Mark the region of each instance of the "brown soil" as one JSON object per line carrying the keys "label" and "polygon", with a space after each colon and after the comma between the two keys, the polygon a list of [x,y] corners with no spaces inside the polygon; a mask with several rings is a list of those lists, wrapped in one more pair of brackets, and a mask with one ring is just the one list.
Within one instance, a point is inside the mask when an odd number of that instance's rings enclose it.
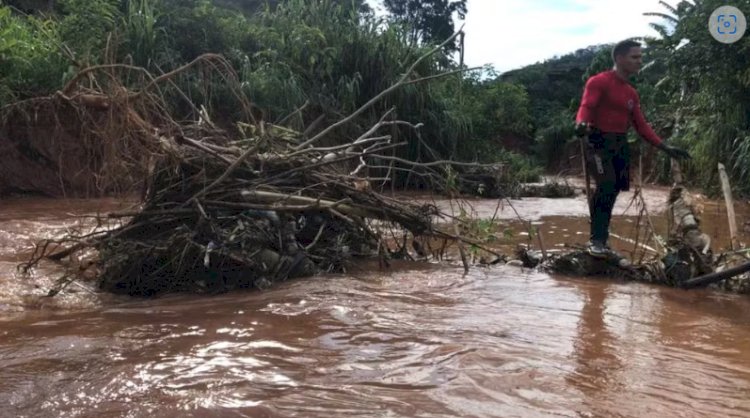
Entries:
{"label": "brown soil", "polygon": [[86,119],[82,118],[78,107],[82,104],[53,97],[30,101],[3,110],[1,114],[3,122],[0,126],[0,195],[18,194],[27,195],[42,195],[52,197],[98,197],[128,188],[136,181],[129,171],[117,169],[119,160],[105,157],[110,144],[85,129],[82,119],[98,128],[107,129],[105,121],[110,120],[107,108],[86,105]]}

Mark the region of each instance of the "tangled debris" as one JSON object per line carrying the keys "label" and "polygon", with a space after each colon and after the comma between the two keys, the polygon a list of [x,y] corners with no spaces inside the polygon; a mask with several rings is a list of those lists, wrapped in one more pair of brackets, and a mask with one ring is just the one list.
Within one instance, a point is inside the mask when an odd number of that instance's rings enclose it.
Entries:
{"label": "tangled debris", "polygon": [[[29,267],[44,257],[55,260],[72,259],[73,254],[93,250],[97,255],[89,267],[98,269],[99,287],[105,291],[145,296],[174,291],[215,291],[251,287],[264,288],[274,281],[313,274],[320,271],[341,271],[352,256],[383,253],[381,228],[397,225],[415,235],[431,233],[432,217],[438,214],[435,206],[406,204],[376,193],[360,184],[367,184],[367,179],[347,170],[349,161],[364,162],[368,156],[393,147],[388,136],[377,136],[378,127],[388,124],[383,121],[349,144],[322,148],[306,145],[301,134],[282,127],[262,123],[238,123],[236,133],[217,128],[204,111],[200,122],[177,124],[162,112],[143,112],[137,100],[119,101],[113,97],[110,107],[120,107],[117,112],[135,115],[140,123],[124,122],[122,126],[125,132],[137,131],[142,153],[151,157],[142,203],[134,212],[110,214],[97,220],[101,227],[88,234],[67,237],[63,240],[46,242],[40,247]],[[109,125],[120,125],[119,121],[108,120]]]}
{"label": "tangled debris", "polygon": [[[750,293],[750,263],[746,257],[747,251],[735,251],[714,256],[711,246],[710,238],[700,230],[700,223],[694,207],[690,193],[678,182],[670,191],[669,202],[673,232],[669,241],[662,245],[653,228],[642,197],[636,192],[634,199],[640,207],[639,226],[641,220],[646,219],[648,227],[645,231],[649,241],[639,243],[636,239],[633,250],[634,260],[640,250],[640,256],[635,263],[628,266],[621,266],[614,260],[605,260],[590,256],[583,247],[575,247],[568,251],[543,256],[540,251],[532,251],[526,248],[518,248],[517,258],[527,267],[540,268],[546,271],[571,276],[600,276],[683,288],[710,287],[736,293]],[[652,241],[661,248],[661,252],[647,245]]]}
{"label": "tangled debris", "polygon": [[519,187],[518,194],[521,197],[533,197],[556,198],[567,198],[574,197],[577,192],[576,188],[565,180],[552,180],[539,183],[529,183],[523,184]]}
{"label": "tangled debris", "polygon": [[[148,296],[177,291],[215,292],[238,288],[264,288],[277,281],[324,272],[343,271],[350,260],[358,256],[377,256],[386,264],[390,254],[405,254],[406,240],[400,245],[395,236],[440,238],[446,240],[470,240],[436,229],[433,223],[440,214],[435,205],[406,203],[374,192],[369,182],[389,179],[368,177],[370,163],[399,162],[399,168],[440,180],[442,174],[432,167],[450,166],[454,161],[438,161],[427,164],[410,163],[385,152],[406,144],[393,142],[388,134],[394,125],[420,127],[390,117],[390,110],[358,137],[344,142],[333,135],[337,127],[344,125],[388,93],[407,82],[416,65],[443,45],[420,57],[399,81],[348,116],[312,135],[256,120],[229,64],[218,55],[204,55],[186,66],[159,77],[144,75],[140,89],[126,88],[113,71],[132,71],[133,67],[116,65],[87,68],[53,97],[42,98],[3,109],[5,115],[39,104],[76,109],[75,116],[59,122],[64,128],[74,126],[92,140],[104,144],[94,171],[118,165],[110,176],[100,171],[102,178],[116,178],[118,174],[131,174],[143,191],[139,206],[132,211],[95,216],[95,229],[41,242],[25,269],[29,270],[43,259],[65,262],[70,269],[52,295],[83,275],[95,276],[101,290],[132,295]],[[229,127],[219,128],[205,108],[195,109],[199,121],[177,121],[170,115],[156,86],[191,68],[217,71],[232,89],[245,118]],[[463,263],[468,267],[461,245]]]}
{"label": "tangled debris", "polygon": [[328,160],[315,147],[289,153],[286,149],[287,141],[274,134],[273,128],[259,136],[231,143],[226,137],[220,142],[215,131],[212,142],[197,142],[183,138],[161,138],[174,149],[156,168],[142,209],[135,213],[111,214],[115,218],[131,218],[127,223],[97,240],[95,247],[100,256],[103,271],[101,287],[112,292],[145,295],[178,290],[221,290],[250,287],[264,288],[273,282],[291,277],[307,276],[320,271],[341,271],[353,255],[376,255],[383,250],[381,237],[373,220],[401,226],[416,235],[430,232],[432,216],[438,215],[435,207],[409,205],[356,186],[358,178],[341,173],[334,161],[360,157],[365,152],[385,147],[380,141],[360,141],[362,149],[355,151],[356,145],[348,147],[348,151]]}

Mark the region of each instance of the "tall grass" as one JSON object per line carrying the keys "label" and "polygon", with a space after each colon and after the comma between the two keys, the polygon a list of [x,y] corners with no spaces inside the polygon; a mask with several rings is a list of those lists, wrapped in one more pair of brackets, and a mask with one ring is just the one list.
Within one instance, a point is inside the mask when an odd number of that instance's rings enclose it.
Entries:
{"label": "tall grass", "polygon": [[45,21],[32,16],[21,16],[13,15],[9,7],[0,6],[0,105],[16,100],[47,93],[63,82],[63,74],[65,67],[65,62],[58,50],[59,40],[59,34],[54,22]]}

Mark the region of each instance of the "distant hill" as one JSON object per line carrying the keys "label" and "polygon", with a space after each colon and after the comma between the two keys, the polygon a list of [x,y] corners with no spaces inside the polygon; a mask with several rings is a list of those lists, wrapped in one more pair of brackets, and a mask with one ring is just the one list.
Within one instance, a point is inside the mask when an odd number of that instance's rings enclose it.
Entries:
{"label": "distant hill", "polygon": [[603,44],[580,49],[572,53],[549,59],[543,62],[530,65],[501,74],[497,80],[519,84],[525,87],[530,98],[532,109],[532,115],[535,128],[547,127],[551,119],[566,111],[572,112],[576,108],[581,95],[584,84],[584,74],[597,56],[607,53],[613,45]]}

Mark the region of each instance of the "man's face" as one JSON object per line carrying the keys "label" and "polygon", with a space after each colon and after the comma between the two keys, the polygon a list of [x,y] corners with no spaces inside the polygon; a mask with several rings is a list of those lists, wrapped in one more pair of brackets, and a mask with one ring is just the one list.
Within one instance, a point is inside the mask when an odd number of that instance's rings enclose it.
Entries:
{"label": "man's face", "polygon": [[640,47],[632,47],[626,54],[618,56],[616,62],[617,66],[624,71],[629,74],[636,74],[640,69],[642,65],[642,53]]}

